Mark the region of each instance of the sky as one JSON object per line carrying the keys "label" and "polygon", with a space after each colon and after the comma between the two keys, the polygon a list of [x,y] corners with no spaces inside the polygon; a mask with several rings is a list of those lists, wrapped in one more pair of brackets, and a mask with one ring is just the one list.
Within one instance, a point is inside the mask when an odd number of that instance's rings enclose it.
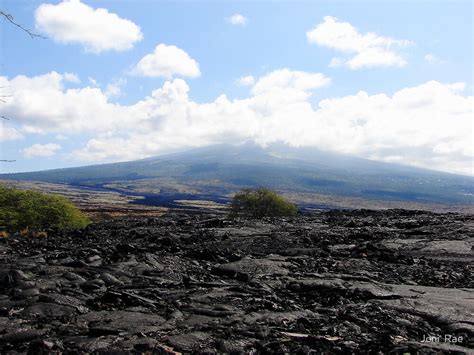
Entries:
{"label": "sky", "polygon": [[0,173],[30,171],[137,159],[215,144],[253,142],[263,146],[275,143],[316,148],[370,159],[409,165],[473,176],[473,1],[210,1],[82,0],[44,1],[0,0],[0,10],[13,16],[16,22],[42,36],[33,38],[5,20],[0,21],[0,114],[7,119],[0,119],[0,159],[16,160],[10,163],[0,162]]}

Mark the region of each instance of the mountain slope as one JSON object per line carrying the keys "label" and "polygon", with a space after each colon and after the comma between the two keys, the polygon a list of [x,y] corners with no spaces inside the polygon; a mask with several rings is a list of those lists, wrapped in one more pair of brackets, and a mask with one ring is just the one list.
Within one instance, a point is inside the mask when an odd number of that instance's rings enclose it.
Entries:
{"label": "mountain slope", "polygon": [[273,145],[264,149],[251,143],[238,146],[226,145],[213,146],[136,161],[25,173],[9,174],[0,175],[0,179],[13,180],[30,180],[86,186],[108,186],[112,182],[124,182],[132,192],[135,185],[162,187],[165,181],[168,188],[174,184],[196,189],[201,193],[211,195],[223,195],[244,187],[265,186],[284,191],[326,194],[377,199],[438,203],[473,204],[474,178],[405,166],[372,161],[308,148],[292,148],[282,145]]}

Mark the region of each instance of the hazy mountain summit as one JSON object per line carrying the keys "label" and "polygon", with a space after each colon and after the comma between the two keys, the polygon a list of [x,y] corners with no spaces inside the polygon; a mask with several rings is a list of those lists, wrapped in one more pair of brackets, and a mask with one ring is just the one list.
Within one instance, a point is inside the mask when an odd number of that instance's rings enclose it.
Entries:
{"label": "hazy mountain summit", "polygon": [[222,195],[245,187],[266,186],[274,189],[291,192],[324,194],[378,199],[442,203],[452,203],[473,204],[474,178],[424,169],[363,159],[309,148],[290,147],[283,144],[274,144],[264,147],[250,143],[238,145],[221,144],[134,161],[35,172],[0,175],[0,179],[17,180],[29,180],[90,186],[106,186],[112,182],[127,182],[129,188],[133,188],[134,184],[146,181],[159,187],[165,181],[168,189],[172,181],[178,186],[186,186],[191,189],[198,189],[201,193]]}

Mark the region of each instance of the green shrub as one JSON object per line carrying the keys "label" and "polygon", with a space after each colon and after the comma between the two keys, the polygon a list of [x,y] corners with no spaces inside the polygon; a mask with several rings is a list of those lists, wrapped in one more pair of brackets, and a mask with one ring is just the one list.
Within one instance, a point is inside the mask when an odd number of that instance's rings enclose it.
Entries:
{"label": "green shrub", "polygon": [[67,199],[61,196],[26,190],[20,190],[8,187],[0,186],[0,226],[10,232],[19,231],[26,228],[32,231],[40,231],[49,228],[81,228],[86,226],[89,222],[82,212]]}
{"label": "green shrub", "polygon": [[273,191],[269,189],[261,187],[253,190],[251,189],[245,189],[237,193],[234,197],[231,207],[231,216],[235,216],[242,215],[254,218],[287,216],[294,216],[297,212],[297,207],[293,204],[289,202],[284,198]]}

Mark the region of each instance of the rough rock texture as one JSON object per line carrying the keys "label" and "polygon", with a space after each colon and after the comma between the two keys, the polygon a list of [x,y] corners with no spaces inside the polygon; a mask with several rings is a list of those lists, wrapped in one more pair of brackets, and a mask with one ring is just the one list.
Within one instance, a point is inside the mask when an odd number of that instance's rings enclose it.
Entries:
{"label": "rough rock texture", "polygon": [[[47,238],[10,237],[0,240],[0,353],[101,352],[117,350],[141,353],[149,351],[163,354],[179,352],[336,353],[393,353],[472,352],[474,331],[474,216],[397,210],[377,212],[362,210],[358,211],[334,211],[273,221],[231,220],[215,215],[169,215],[156,218],[126,219],[95,224],[82,231],[50,232]],[[439,336],[439,341],[421,343],[424,338]]]}

